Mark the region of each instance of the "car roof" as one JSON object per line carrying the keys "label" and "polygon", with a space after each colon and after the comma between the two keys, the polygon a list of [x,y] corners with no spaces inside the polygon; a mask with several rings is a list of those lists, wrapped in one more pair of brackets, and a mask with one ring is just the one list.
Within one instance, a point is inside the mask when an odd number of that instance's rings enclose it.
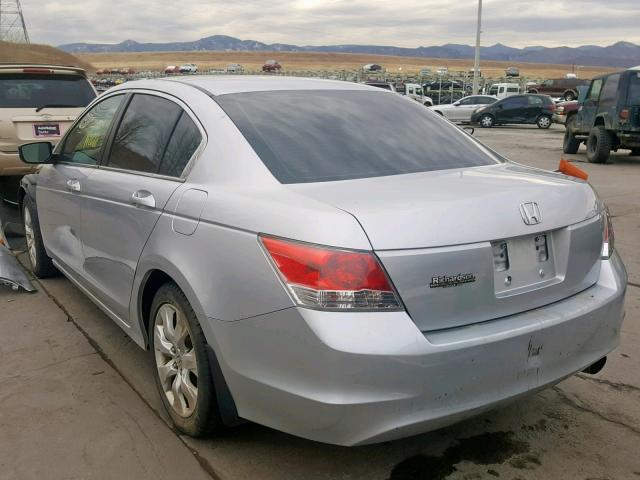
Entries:
{"label": "car roof", "polygon": [[[193,75],[160,79],[159,82],[176,82],[191,86],[215,96],[228,94],[267,91],[300,90],[365,90],[381,92],[381,90],[367,85],[344,81],[294,77],[289,77],[225,75]],[[138,81],[127,82],[127,88],[143,88],[147,86],[158,86],[155,80],[140,80]]]}

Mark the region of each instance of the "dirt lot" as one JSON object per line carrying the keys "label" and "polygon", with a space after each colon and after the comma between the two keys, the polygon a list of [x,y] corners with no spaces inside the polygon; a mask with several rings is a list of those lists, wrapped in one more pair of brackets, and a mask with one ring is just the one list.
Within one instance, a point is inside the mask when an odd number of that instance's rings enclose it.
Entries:
{"label": "dirt lot", "polygon": [[[282,64],[284,71],[357,70],[367,63],[381,64],[390,73],[407,73],[414,74],[423,68],[431,68],[432,72],[440,66],[448,67],[452,71],[467,71],[473,67],[473,60],[437,59],[431,58],[330,53],[274,52],[156,52],[128,53],[107,53],[79,54],[78,57],[98,68],[119,68],[130,67],[138,71],[152,70],[162,70],[168,65],[179,65],[185,63],[196,63],[202,71],[224,68],[231,63],[240,63],[248,70],[259,70],[267,59],[276,59]],[[481,67],[484,75],[490,77],[501,77],[508,66],[516,66],[520,68],[521,75],[533,78],[559,78],[572,71],[572,65],[564,65],[517,63],[494,61],[483,61]],[[616,70],[604,67],[592,67],[580,66],[577,72],[581,78],[591,78],[595,75]]]}
{"label": "dirt lot", "polygon": [[[62,277],[37,283],[38,293],[31,295],[0,289],[0,358],[0,478],[114,478],[319,479],[436,479],[465,480],[501,478],[511,480],[537,479],[628,480],[640,477],[640,257],[637,248],[640,231],[640,158],[631,158],[626,151],[613,154],[611,165],[578,164],[590,173],[592,182],[613,210],[617,247],[627,265],[630,280],[621,345],[611,356],[604,370],[596,376],[578,375],[517,403],[448,428],[404,440],[371,446],[352,448],[334,447],[303,440],[250,423],[202,441],[178,436],[165,424],[166,418],[152,381],[147,354],[136,346],[78,290]],[[531,127],[476,130],[476,137],[516,161],[544,168],[555,168],[561,156],[562,127],[553,126],[548,132]],[[584,161],[584,148],[570,160]]]}

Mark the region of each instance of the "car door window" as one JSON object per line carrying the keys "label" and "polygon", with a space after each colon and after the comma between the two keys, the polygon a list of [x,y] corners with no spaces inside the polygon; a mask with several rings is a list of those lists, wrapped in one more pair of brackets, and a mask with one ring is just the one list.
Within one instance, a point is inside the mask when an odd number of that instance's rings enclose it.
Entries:
{"label": "car door window", "polygon": [[60,161],[89,165],[94,165],[98,164],[100,152],[107,136],[110,125],[124,99],[124,95],[115,95],[104,100],[92,107],[80,120],[67,135],[60,153]]}
{"label": "car door window", "polygon": [[592,82],[592,85],[588,95],[588,100],[593,102],[597,102],[599,98],[602,87],[603,81],[602,79],[597,79]]}
{"label": "car door window", "polygon": [[543,100],[541,97],[533,96],[529,96],[528,99],[528,104],[531,106],[537,106],[535,107],[541,106],[544,104]]}
{"label": "car door window", "polygon": [[157,173],[170,138],[182,112],[181,107],[169,100],[158,96],[143,94],[135,94],[128,106],[117,129],[106,165],[110,167],[145,173]]}
{"label": "car door window", "polygon": [[198,128],[188,115],[183,111],[171,137],[168,144],[161,162],[158,173],[162,175],[177,177],[181,176],[187,164],[199,146],[202,141],[202,136]]}

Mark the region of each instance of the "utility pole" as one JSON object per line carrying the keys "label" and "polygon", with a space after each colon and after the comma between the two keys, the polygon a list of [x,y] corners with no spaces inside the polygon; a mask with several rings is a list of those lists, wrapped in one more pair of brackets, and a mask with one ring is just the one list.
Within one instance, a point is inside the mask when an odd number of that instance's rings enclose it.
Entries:
{"label": "utility pole", "polygon": [[477,95],[479,87],[480,65],[480,47],[481,29],[482,7],[482,0],[478,0],[478,7],[477,30],[476,37],[475,56],[474,65],[473,88],[473,95]]}
{"label": "utility pole", "polygon": [[0,41],[19,43],[30,43],[29,38],[20,3],[20,0],[0,0]]}

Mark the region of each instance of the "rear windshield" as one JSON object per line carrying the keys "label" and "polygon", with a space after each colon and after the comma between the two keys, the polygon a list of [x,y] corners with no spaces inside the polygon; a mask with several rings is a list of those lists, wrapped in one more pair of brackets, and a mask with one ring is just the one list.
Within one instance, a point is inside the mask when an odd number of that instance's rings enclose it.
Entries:
{"label": "rear windshield", "polygon": [[86,78],[78,75],[53,75],[31,74],[0,74],[0,108],[35,108],[47,106],[58,107],[84,107],[92,101],[96,95]]}
{"label": "rear windshield", "polygon": [[387,92],[313,90],[309,91],[285,91],[253,92],[218,96],[214,98],[227,113],[274,176],[282,183],[306,183],[374,177],[495,164],[501,162],[468,135],[417,102]]}

